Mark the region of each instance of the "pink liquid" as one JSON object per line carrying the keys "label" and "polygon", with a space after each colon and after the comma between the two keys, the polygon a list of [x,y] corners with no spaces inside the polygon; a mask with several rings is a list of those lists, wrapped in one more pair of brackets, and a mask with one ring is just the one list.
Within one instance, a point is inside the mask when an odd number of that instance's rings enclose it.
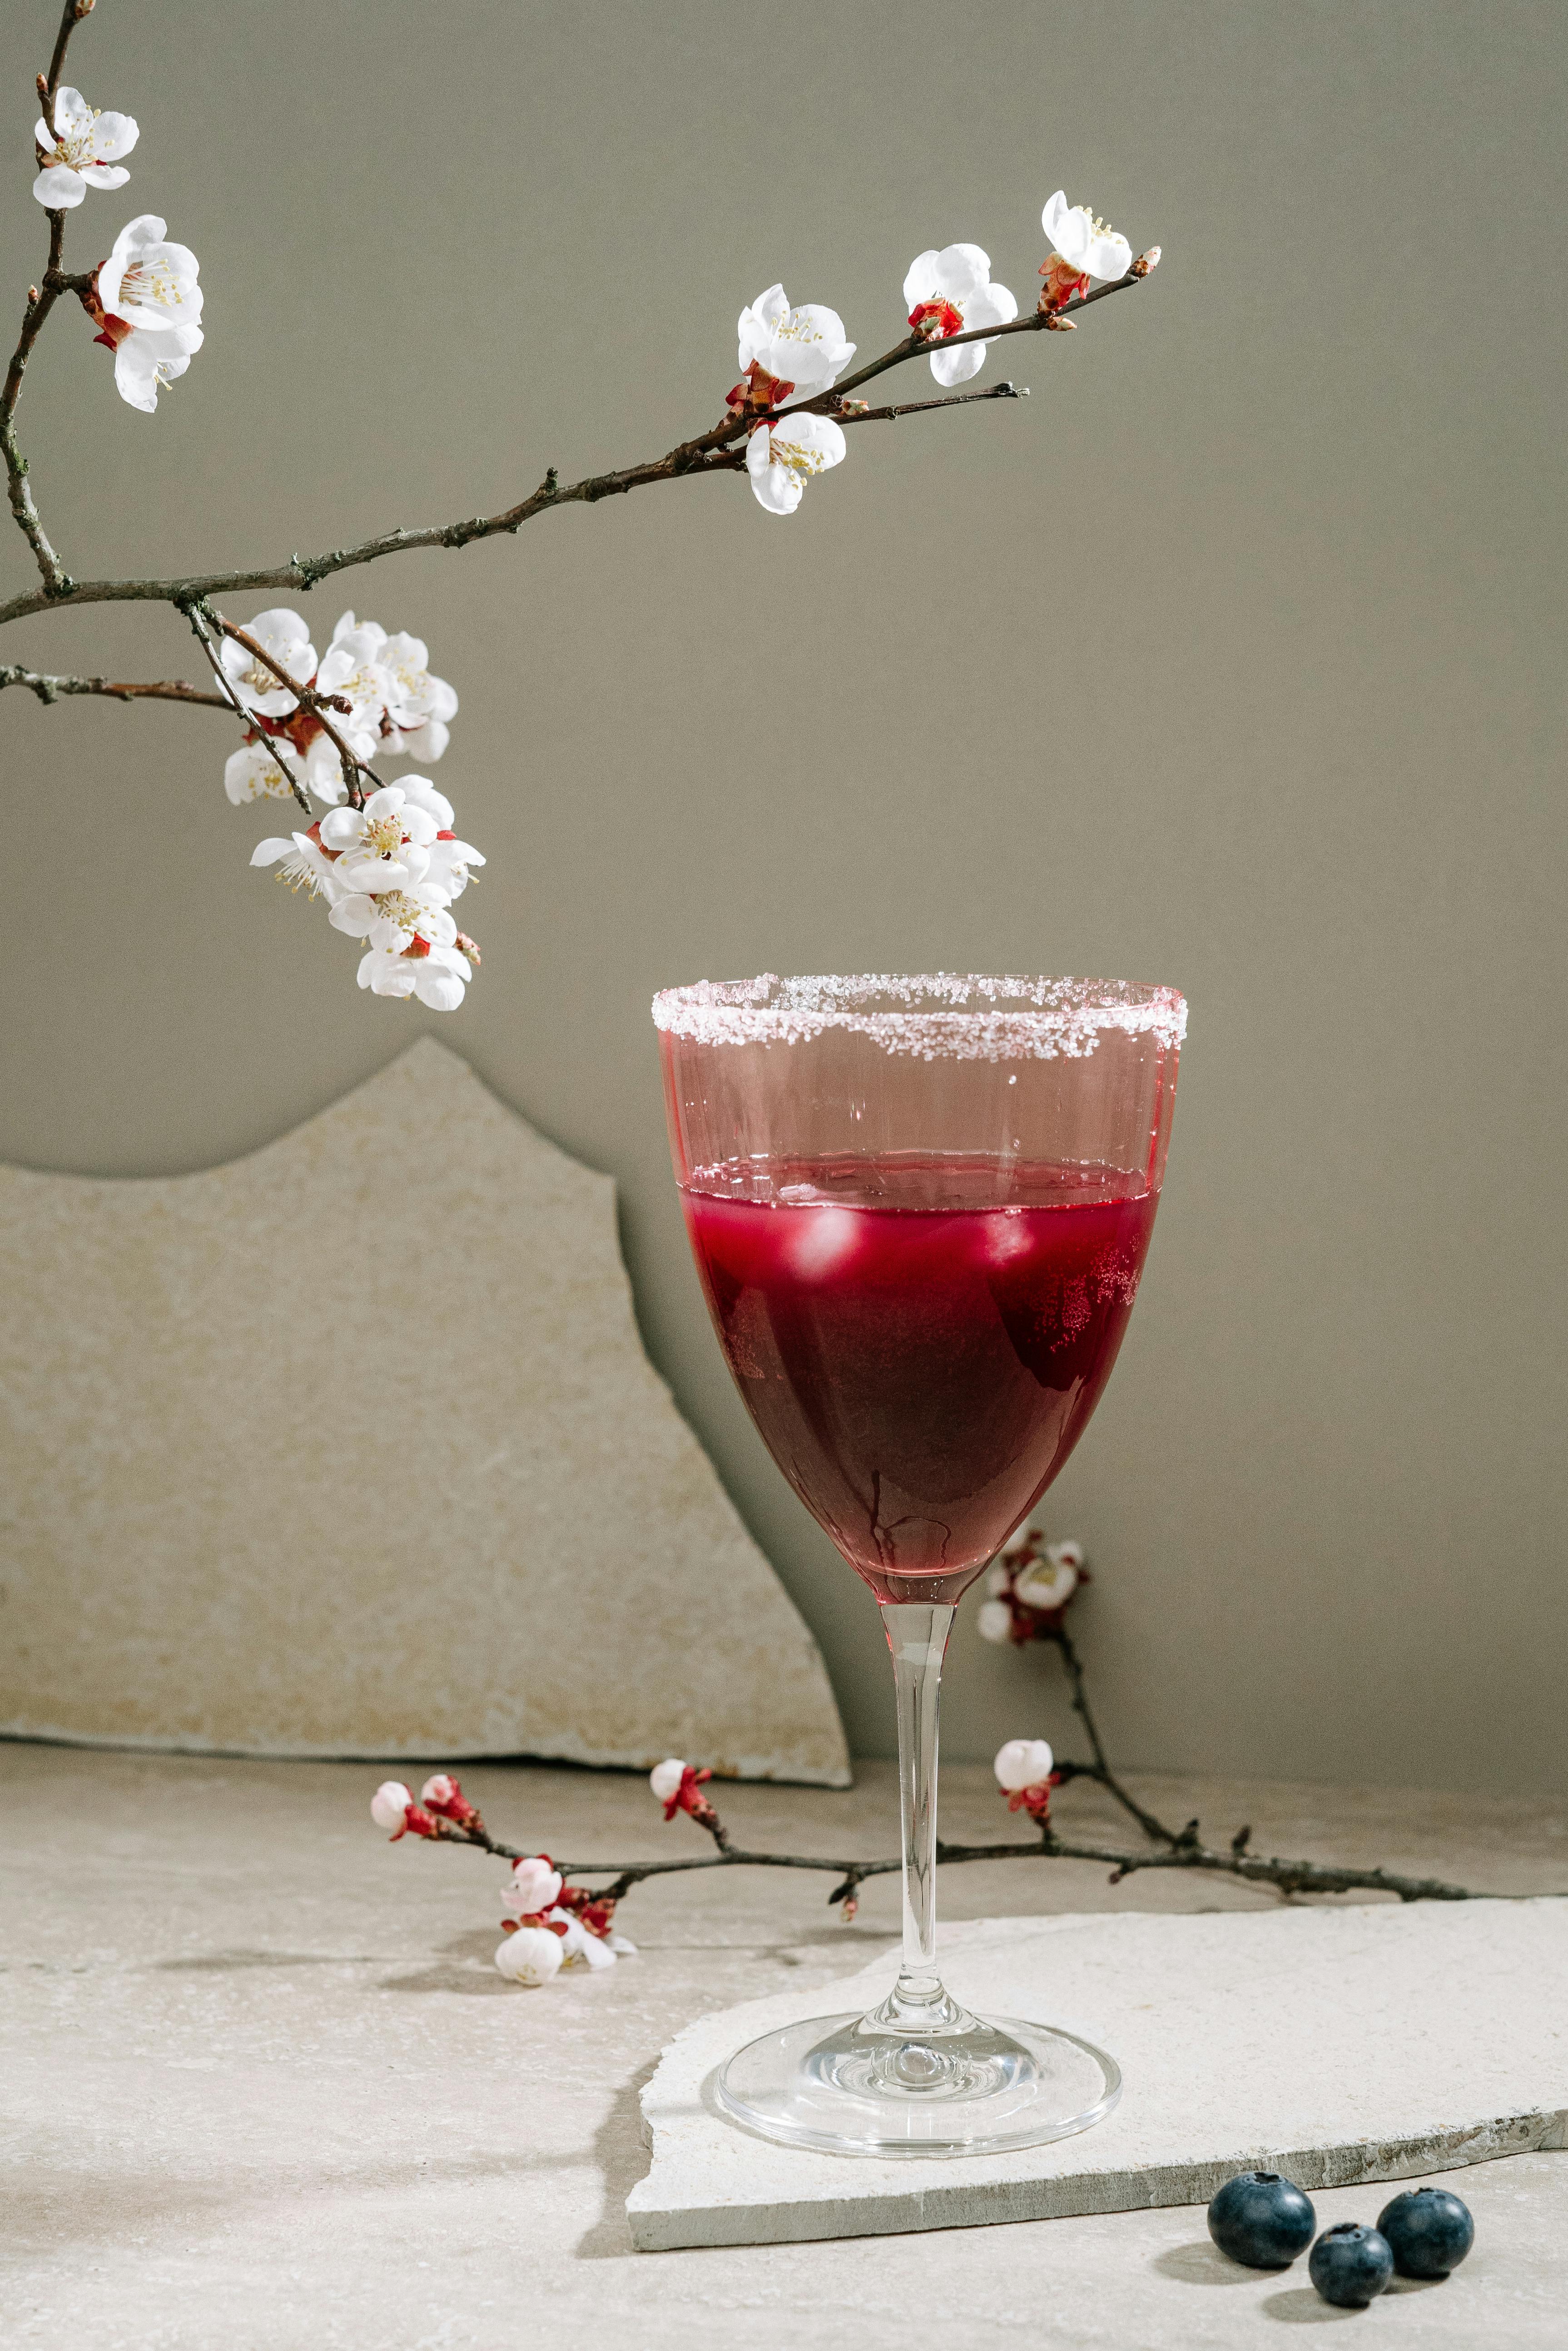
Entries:
{"label": "pink liquid", "polygon": [[748,1161],[701,1171],[683,1195],[689,1231],[718,1336],[741,1394],[774,1458],[810,1511],[881,1598],[950,1598],[992,1555],[1062,1467],[1092,1414],[1119,1351],[1149,1240],[1158,1195],[1108,1169],[894,1155],[759,1165]]}

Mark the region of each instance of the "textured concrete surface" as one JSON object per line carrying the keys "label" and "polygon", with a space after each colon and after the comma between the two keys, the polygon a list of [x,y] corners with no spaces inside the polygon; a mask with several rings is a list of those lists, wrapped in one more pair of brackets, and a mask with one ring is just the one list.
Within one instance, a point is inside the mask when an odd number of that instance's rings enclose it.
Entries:
{"label": "textured concrete surface", "polygon": [[[946,1984],[978,2015],[1061,2023],[1114,2056],[1124,2079],[1120,2104],[1098,2126],[1054,2144],[983,2158],[846,2161],[740,2134],[713,2105],[713,2075],[737,2048],[823,2010],[821,1994],[792,1991],[700,2019],[678,2036],[642,2095],[653,2164],[627,2203],[638,2250],[805,2241],[1203,2203],[1242,2168],[1278,2168],[1305,2189],[1426,2176],[1435,2168],[1565,2147],[1568,2119],[1568,1900],[1281,1908],[1270,1915],[1009,1917],[954,1925],[941,1938]],[[862,2011],[886,1997],[898,1966],[892,1953],[833,1989],[833,2009]]]}
{"label": "textured concrete surface", "polygon": [[643,1352],[616,1235],[614,1186],[548,1143],[493,1096],[456,1055],[429,1038],[306,1125],[241,1161],[186,1177],[109,1181],[0,1169],[0,1729],[15,1733],[235,1752],[396,1756],[524,1753],[647,1767],[669,1753],[695,1755],[727,1771],[845,1784],[848,1755],[821,1653]]}
{"label": "textured concrete surface", "polygon": [[[888,1948],[896,1908],[891,1882],[872,1886],[856,1927],[831,1923],[821,1882],[788,1873],[711,1872],[640,1890],[622,1915],[642,1954],[599,1976],[566,1975],[538,1994],[507,1986],[492,1968],[500,1866],[478,1855],[380,1840],[364,1813],[373,1768],[117,1755],[0,1743],[0,2105],[6,2136],[0,2293],[5,2341],[44,2351],[490,2351],[580,2338],[656,2351],[901,2351],[936,2340],[956,2351],[1028,2344],[1140,2351],[1257,2346],[1275,2323],[1354,2324],[1421,2351],[1473,2351],[1478,2343],[1561,2351],[1568,2272],[1568,2156],[1519,2156],[1453,2176],[1478,2219],[1477,2252],[1448,2285],[1398,2291],[1359,2320],[1318,2303],[1300,2265],[1281,2278],[1224,2264],[1193,2208],[808,2244],[636,2254],[623,2204],[647,2168],[637,2098],[664,2044],[706,2010],[850,1974]],[[1146,1781],[1145,1794],[1218,1834],[1250,1819],[1260,1849],[1430,1868],[1495,1892],[1568,1888],[1568,1815],[1546,1805]],[[627,1776],[485,1765],[465,1775],[497,1829],[578,1860],[705,1847],[688,1823],[664,1828],[645,1787]],[[1228,1884],[1147,1876],[1112,1889],[1093,1865],[1027,1862],[942,1871],[945,1915],[1274,1909],[1273,1898]],[[881,1854],[894,1835],[891,1774],[874,1766],[849,1793],[749,1785],[724,1791],[724,1807],[749,1843]],[[944,1823],[954,1837],[997,1831],[1001,1807],[978,1771],[946,1774]],[[1376,2215],[1378,2189],[1321,2194],[1321,2220]],[[1109,1829],[1096,1797],[1073,1790],[1065,1816]],[[1477,2029],[1456,1984],[1458,2029]]]}

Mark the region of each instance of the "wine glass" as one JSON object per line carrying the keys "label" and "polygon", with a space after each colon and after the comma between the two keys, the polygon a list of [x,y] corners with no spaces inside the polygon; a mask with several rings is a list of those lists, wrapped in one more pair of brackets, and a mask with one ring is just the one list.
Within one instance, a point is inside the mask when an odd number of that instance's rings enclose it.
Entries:
{"label": "wine glass", "polygon": [[1040,1499],[1082,1433],[1116,1357],[1147,1249],[1164,1173],[1186,1004],[1172,989],[1119,982],[940,976],[789,978],[668,989],[655,999],[673,1158],[693,1249],[715,1327],[737,1387],[778,1467],[880,1604],[896,1678],[904,1856],[903,1960],[895,1990],[871,2013],[819,2016],[753,2041],[722,2068],[716,2095],[728,2114],[768,2137],[841,2153],[944,2155],[1022,2147],[1086,2128],[1111,2110],[1121,2085],[1113,2060],[1072,2034],[1040,2022],[975,2018],[944,1989],[935,1963],[937,1719],[942,1661],[958,1599]]}

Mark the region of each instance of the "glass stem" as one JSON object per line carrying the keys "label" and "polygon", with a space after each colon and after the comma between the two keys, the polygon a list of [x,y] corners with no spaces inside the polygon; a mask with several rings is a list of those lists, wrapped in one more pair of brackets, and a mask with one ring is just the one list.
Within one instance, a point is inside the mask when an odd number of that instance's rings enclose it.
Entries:
{"label": "glass stem", "polygon": [[936,1959],[936,1887],[939,1702],[942,1665],[956,1611],[952,1605],[885,1604],[882,1613],[894,1670],[898,1729],[903,1853],[903,1954],[899,1980],[883,2016],[909,2025],[949,2023],[955,2011],[938,1976]]}

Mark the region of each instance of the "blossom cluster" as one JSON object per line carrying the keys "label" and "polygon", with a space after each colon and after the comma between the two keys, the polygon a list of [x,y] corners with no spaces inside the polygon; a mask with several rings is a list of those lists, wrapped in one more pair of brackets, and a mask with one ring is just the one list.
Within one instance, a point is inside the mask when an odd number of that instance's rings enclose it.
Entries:
{"label": "blossom cluster", "polygon": [[[146,213],[131,220],[118,235],[110,255],[92,273],[82,302],[99,329],[95,339],[113,353],[116,386],[126,402],[147,413],[155,411],[160,391],[184,374],[204,340],[199,266],[190,248],[168,239],[164,219]],[[110,191],[124,185],[131,175],[119,160],[137,145],[140,127],[131,116],[93,109],[78,89],[64,86],[55,91],[48,115],[35,123],[35,145],[39,169],[32,190],[38,203],[56,214],[81,205],[89,189]]]}
{"label": "blossom cluster", "polygon": [[[507,1979],[528,1989],[540,1988],[572,1963],[594,1972],[613,1966],[620,1956],[634,1955],[637,1947],[613,1928],[614,1900],[566,1884],[547,1853],[516,1860],[502,1893],[501,1941],[495,1954],[495,1967]],[[369,1805],[373,1823],[389,1832],[392,1843],[407,1834],[439,1840],[447,1822],[467,1841],[487,1842],[483,1819],[455,1777],[443,1771],[426,1779],[417,1802],[405,1783],[388,1780],[377,1789]]]}
{"label": "blossom cluster", "polygon": [[[781,284],[775,284],[741,312],[738,323],[739,381],[727,395],[727,414],[748,422],[747,468],[755,495],[767,512],[784,516],[798,510],[808,481],[842,462],[847,444],[841,425],[812,402],[852,416],[862,404],[827,397],[856,351],[837,312],[821,304],[790,305]],[[931,373],[944,389],[956,386],[979,373],[988,348],[979,330],[1009,325],[1019,315],[1017,299],[1009,288],[992,279],[989,256],[977,245],[960,242],[919,254],[905,275],[903,292],[912,334],[931,346]],[[1043,208],[1042,225],[1054,248],[1040,272],[1045,281],[1038,307],[1051,324],[1068,304],[1087,295],[1094,280],[1108,283],[1153,267],[1160,257],[1156,247],[1134,264],[1129,243],[1082,205],[1071,206],[1059,190]]]}
{"label": "blossom cluster", "polygon": [[1048,1545],[1037,1530],[1027,1525],[1017,1531],[986,1573],[986,1596],[977,1614],[976,1628],[983,1639],[995,1644],[1011,1643],[1021,1646],[1032,1640],[1053,1638],[1060,1633],[1066,1610],[1079,1590],[1091,1580],[1082,1545],[1073,1540]]}
{"label": "blossom cluster", "polygon": [[485,857],[457,835],[453,804],[425,776],[405,775],[352,805],[344,765],[402,756],[437,762],[446,749],[458,696],[445,681],[430,674],[426,644],[403,632],[392,635],[350,611],[341,614],[326,653],[319,657],[303,617],[285,607],[256,615],[245,631],[249,645],[226,637],[221,655],[225,688],[250,720],[245,741],[225,766],[225,789],[233,804],[308,789],[329,811],[307,829],[261,841],[250,860],[325,903],[332,926],[367,944],[359,968],[360,987],[447,1011],[461,1004],[479,951],[450,912]]}

